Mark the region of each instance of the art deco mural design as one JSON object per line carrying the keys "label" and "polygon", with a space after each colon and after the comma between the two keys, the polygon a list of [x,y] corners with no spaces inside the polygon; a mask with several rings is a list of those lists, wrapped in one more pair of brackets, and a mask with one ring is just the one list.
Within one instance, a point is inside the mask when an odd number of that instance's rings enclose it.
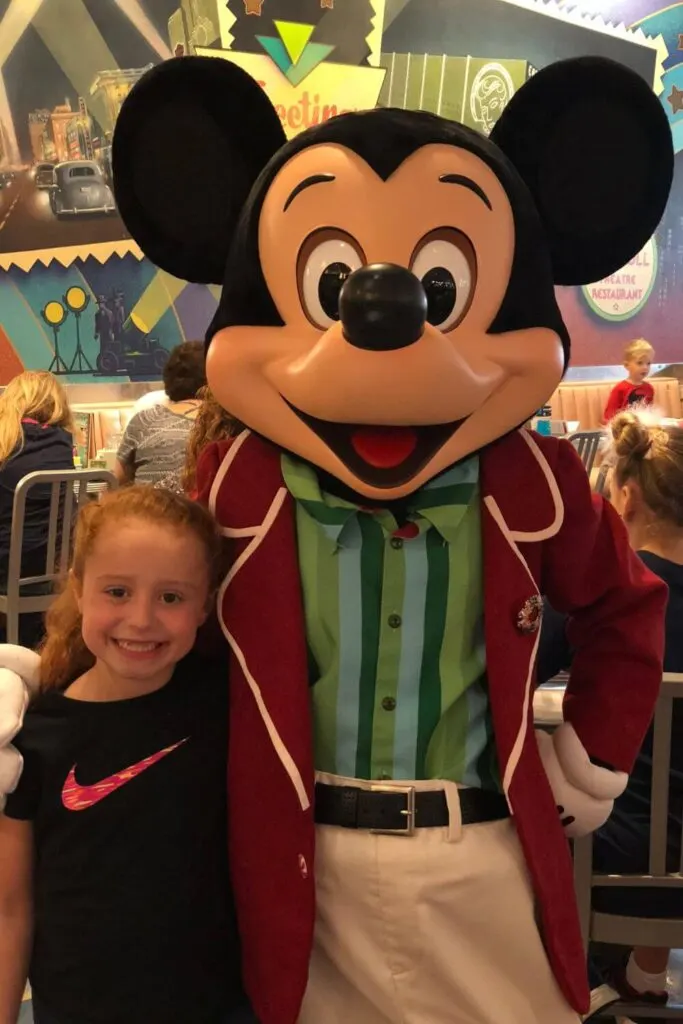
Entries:
{"label": "art deco mural design", "polygon": [[[114,208],[111,175],[111,139],[118,112],[127,93],[146,69],[163,60],[198,53],[234,61],[249,71],[269,94],[289,136],[345,110],[387,105],[429,110],[456,118],[487,134],[515,90],[538,69],[555,60],[586,53],[602,53],[628,64],[650,82],[669,115],[677,151],[683,149],[683,3],[662,6],[661,0],[449,0],[177,0],[0,0],[0,384],[21,367],[54,367],[70,380],[157,377],[166,352],[184,338],[202,336],[216,302],[218,290],[185,284],[155,270],[136,250]],[[653,339],[664,362],[680,358],[681,280],[683,273],[683,157],[679,153],[673,197],[659,231],[634,266],[590,288],[561,290],[560,300],[574,337],[575,364],[615,363],[625,340],[640,333]],[[202,180],[199,167],[177,202],[189,205]],[[82,291],[82,309],[69,306]]]}

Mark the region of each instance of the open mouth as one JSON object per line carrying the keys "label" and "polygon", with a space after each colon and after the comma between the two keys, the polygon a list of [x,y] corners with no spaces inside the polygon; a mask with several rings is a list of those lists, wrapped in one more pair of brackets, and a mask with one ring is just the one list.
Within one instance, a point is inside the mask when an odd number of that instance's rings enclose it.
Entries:
{"label": "open mouth", "polygon": [[354,475],[358,479],[374,487],[390,489],[408,483],[434,456],[441,447],[453,436],[464,420],[443,424],[413,427],[407,426],[375,426],[341,423],[322,420],[301,411],[285,399],[291,409],[335,454]]}

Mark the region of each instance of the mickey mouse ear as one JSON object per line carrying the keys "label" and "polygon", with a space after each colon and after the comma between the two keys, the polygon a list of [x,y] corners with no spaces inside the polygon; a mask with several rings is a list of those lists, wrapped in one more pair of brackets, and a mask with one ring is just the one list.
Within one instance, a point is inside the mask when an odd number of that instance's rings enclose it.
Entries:
{"label": "mickey mouse ear", "polygon": [[619,269],[638,252],[654,232],[665,209],[673,174],[673,148],[670,128],[662,105],[644,80],[626,67],[604,58],[588,57],[558,62],[537,73],[513,96],[490,136],[513,163],[532,194],[546,230],[556,284],[570,285],[594,282]]}
{"label": "mickey mouse ear", "polygon": [[286,141],[280,120],[263,90],[247,73],[229,61],[216,57],[182,57],[169,60],[146,73],[130,92],[121,109],[114,134],[112,158],[115,195],[119,211],[128,230],[148,258],[159,267],[180,278],[195,282],[221,284],[227,255],[238,217],[256,178],[269,159]]}

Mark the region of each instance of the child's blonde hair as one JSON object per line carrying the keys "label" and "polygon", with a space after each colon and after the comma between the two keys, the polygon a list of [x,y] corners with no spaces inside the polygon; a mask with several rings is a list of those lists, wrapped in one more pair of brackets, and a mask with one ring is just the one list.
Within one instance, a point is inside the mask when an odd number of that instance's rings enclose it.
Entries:
{"label": "child's blonde hair", "polygon": [[611,462],[614,481],[619,488],[629,481],[634,481],[639,486],[644,502],[658,520],[679,527],[683,527],[683,429],[677,426],[661,426],[658,414],[648,410],[620,412],[610,423],[612,442]]}
{"label": "child's blonde hair", "polygon": [[9,382],[0,397],[0,466],[16,451],[20,450],[23,442],[22,419],[32,419],[41,424],[60,426],[69,433],[74,434],[74,423],[65,390],[53,374],[46,371],[24,371]]}
{"label": "child's blonde hair", "polygon": [[649,355],[651,358],[654,354],[654,348],[645,338],[640,338],[632,341],[625,347],[623,355],[623,361],[624,365],[634,360],[643,355]]}
{"label": "child's blonde hair", "polygon": [[78,599],[88,558],[102,529],[107,525],[120,524],[127,519],[136,519],[181,532],[186,531],[194,535],[204,547],[209,575],[209,597],[214,594],[219,584],[223,571],[222,543],[214,520],[206,509],[182,495],[143,485],[135,485],[104,494],[100,501],[88,504],[80,511],[75,528],[72,567],[59,595],[50,606],[46,618],[46,636],[41,649],[41,690],[63,689],[94,665],[95,659],[82,639],[82,617],[78,608]]}

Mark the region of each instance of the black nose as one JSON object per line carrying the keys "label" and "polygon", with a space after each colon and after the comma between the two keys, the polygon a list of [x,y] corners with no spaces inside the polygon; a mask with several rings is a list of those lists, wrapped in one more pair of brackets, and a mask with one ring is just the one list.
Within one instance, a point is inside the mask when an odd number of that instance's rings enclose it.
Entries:
{"label": "black nose", "polygon": [[423,332],[427,314],[427,300],[425,292],[418,278],[405,268],[391,264],[372,264],[360,268],[349,276],[342,289],[339,301],[340,318],[344,336],[348,342],[358,348],[377,351],[389,351],[409,346],[418,340]]}

